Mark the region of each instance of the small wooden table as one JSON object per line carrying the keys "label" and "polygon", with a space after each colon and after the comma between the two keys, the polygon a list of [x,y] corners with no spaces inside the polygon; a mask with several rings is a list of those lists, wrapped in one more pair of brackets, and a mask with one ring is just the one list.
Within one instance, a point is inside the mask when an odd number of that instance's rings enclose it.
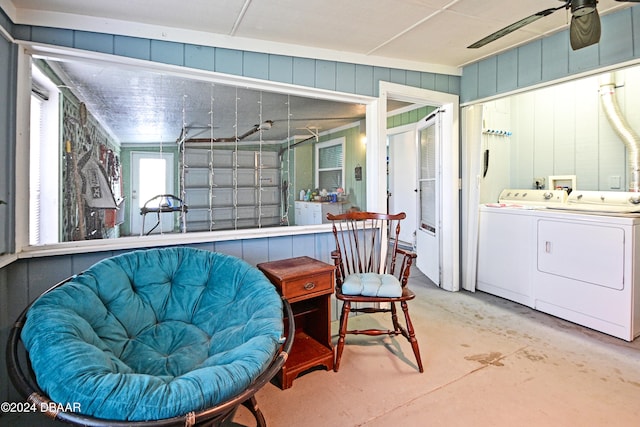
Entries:
{"label": "small wooden table", "polygon": [[302,373],[316,366],[323,366],[329,371],[333,369],[334,360],[333,347],[331,341],[331,306],[330,299],[334,286],[334,266],[305,256],[258,264],[257,266],[279,290],[292,306],[296,327],[293,346],[290,355],[277,377],[283,390],[292,386],[293,380]]}

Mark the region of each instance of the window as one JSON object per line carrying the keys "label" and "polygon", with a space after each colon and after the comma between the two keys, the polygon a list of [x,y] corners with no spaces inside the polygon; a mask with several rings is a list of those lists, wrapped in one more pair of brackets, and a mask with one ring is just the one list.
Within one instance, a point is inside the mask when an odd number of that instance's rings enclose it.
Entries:
{"label": "window", "polygon": [[339,188],[343,187],[344,183],[344,138],[340,138],[322,143],[316,144],[316,183],[318,189],[324,189],[330,192],[334,192]]}

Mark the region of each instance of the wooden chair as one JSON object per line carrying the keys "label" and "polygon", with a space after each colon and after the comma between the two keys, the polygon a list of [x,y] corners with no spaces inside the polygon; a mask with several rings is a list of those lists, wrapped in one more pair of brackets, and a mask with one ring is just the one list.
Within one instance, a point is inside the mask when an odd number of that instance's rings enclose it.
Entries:
{"label": "wooden chair", "polygon": [[[336,298],[342,302],[338,342],[336,348],[334,371],[338,372],[347,334],[363,334],[373,336],[386,335],[393,336],[402,335],[410,342],[416,359],[419,371],[424,371],[414,330],[409,314],[407,302],[415,298],[415,294],[407,287],[410,269],[416,254],[398,247],[398,238],[400,227],[400,221],[406,217],[405,212],[394,215],[368,212],[350,212],[337,215],[327,214],[327,219],[333,222],[333,233],[335,237],[336,248],[331,254],[336,266]],[[391,314],[393,330],[376,329],[356,330],[348,330],[347,326],[350,312],[375,313],[383,312]],[[395,303],[399,303],[406,321],[406,329],[399,323]]]}

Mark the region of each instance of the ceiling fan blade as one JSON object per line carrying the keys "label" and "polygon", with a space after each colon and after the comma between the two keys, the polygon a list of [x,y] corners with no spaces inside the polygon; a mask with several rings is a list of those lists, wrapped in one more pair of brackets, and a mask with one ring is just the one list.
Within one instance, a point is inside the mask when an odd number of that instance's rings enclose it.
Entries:
{"label": "ceiling fan blade", "polygon": [[569,29],[570,43],[572,50],[576,50],[598,43],[600,39],[601,31],[601,25],[599,15],[596,9],[594,11],[588,14],[580,16],[572,16],[572,17]]}
{"label": "ceiling fan blade", "polygon": [[562,6],[554,8],[550,8],[529,16],[520,20],[501,29],[478,41],[468,46],[468,48],[479,48],[527,25],[543,17],[547,16],[560,9],[566,8],[568,3]]}

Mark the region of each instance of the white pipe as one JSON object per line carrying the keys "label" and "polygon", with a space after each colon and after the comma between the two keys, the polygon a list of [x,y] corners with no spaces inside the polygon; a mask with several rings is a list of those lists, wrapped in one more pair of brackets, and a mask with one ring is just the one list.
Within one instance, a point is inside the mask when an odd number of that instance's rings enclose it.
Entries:
{"label": "white pipe", "polygon": [[627,160],[630,174],[629,181],[628,190],[634,192],[640,192],[640,138],[633,130],[621,113],[615,94],[615,77],[613,73],[606,73],[600,77],[600,96],[603,109],[612,127],[625,144],[627,151]]}

